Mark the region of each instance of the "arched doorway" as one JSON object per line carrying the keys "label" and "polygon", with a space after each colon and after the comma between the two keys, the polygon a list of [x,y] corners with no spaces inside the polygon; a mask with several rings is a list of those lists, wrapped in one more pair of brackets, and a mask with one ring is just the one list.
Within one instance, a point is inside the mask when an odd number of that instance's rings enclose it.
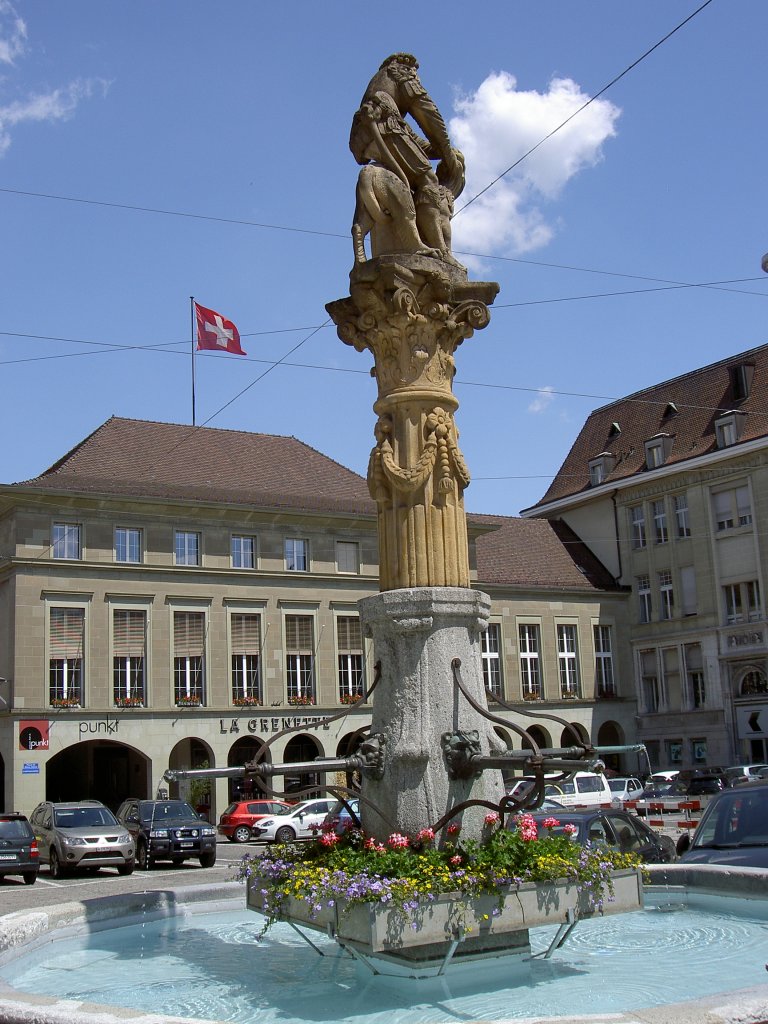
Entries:
{"label": "arched doorway", "polygon": [[[210,821],[214,821],[215,808],[213,804],[213,785],[211,779],[185,779],[168,784],[168,794],[170,798],[186,800],[202,815]],[[212,768],[216,766],[211,748],[202,740],[196,737],[186,737],[178,742],[170,751],[168,767],[172,769],[191,769]]]}
{"label": "arched doorway", "polygon": [[[349,757],[357,751],[370,730],[367,726],[353,732],[347,733],[341,737],[337,745],[336,756],[340,758]],[[361,786],[361,777],[358,771],[339,772],[334,773],[333,782],[348,789],[359,790]]]}
{"label": "arched doorway", "polygon": [[562,747],[567,747],[580,744],[589,745],[590,742],[588,733],[585,727],[579,723],[571,722],[562,732],[560,741]]}
{"label": "arched doorway", "polygon": [[[506,730],[498,726],[494,726],[493,731],[498,740],[497,747],[502,753],[505,750],[512,750],[514,747],[514,742],[510,733]],[[514,781],[514,769],[510,764],[510,768],[502,768],[502,778],[505,790],[509,788]]]}
{"label": "arched doorway", "polygon": [[[613,746],[625,743],[623,731],[617,722],[609,721],[601,724],[597,736],[597,746]],[[615,753],[600,755],[605,764],[608,771],[618,774],[623,774],[621,755]]]}
{"label": "arched doorway", "polygon": [[129,797],[147,798],[155,795],[151,791],[152,761],[141,752],[119,742],[100,740],[77,743],[64,749],[49,760],[46,767],[45,792],[47,800],[60,801],[91,799],[99,800],[114,811]]}
{"label": "arched doorway", "polygon": [[[284,778],[284,790],[286,794],[297,793],[303,790],[310,790],[302,794],[301,799],[307,799],[313,796],[321,796],[325,778],[324,773],[316,772],[298,772],[294,774],[286,774]],[[306,734],[293,736],[286,745],[283,759],[285,763],[310,761],[322,755],[322,748],[315,738]]]}
{"label": "arched doorway", "polygon": [[[548,748],[552,746],[552,741],[550,736],[546,729],[538,725],[532,725],[527,727],[527,732],[533,741],[537,744],[539,748]],[[525,737],[522,742],[522,747],[526,749],[533,749],[531,743]]]}
{"label": "arched doorway", "polygon": [[[227,762],[227,767],[239,767],[253,761],[259,763],[270,760],[269,749],[261,750],[262,744],[260,740],[254,737],[249,736],[241,738],[234,742],[228,753]],[[266,790],[261,787],[258,779],[251,777],[247,778],[236,778],[228,780],[228,798],[230,803],[265,796],[272,787],[282,790],[282,780],[266,780]]]}

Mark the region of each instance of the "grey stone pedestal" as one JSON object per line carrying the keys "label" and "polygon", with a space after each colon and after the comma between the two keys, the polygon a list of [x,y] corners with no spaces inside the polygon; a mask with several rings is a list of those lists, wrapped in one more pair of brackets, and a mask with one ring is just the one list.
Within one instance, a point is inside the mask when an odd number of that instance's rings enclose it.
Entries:
{"label": "grey stone pedestal", "polygon": [[[363,778],[362,824],[366,832],[383,841],[395,830],[411,835],[436,822],[451,808],[472,797],[498,803],[504,792],[500,770],[489,770],[476,778],[450,780],[440,741],[443,733],[478,731],[482,754],[501,746],[489,722],[477,713],[454,685],[451,662],[459,657],[463,684],[481,706],[486,707],[481,661],[480,636],[489,621],[490,599],[486,594],[465,588],[439,587],[390,590],[358,602],[364,632],[374,640],[375,659],[381,662],[382,675],[374,696],[371,732],[382,734],[386,741],[383,779]],[[463,838],[480,838],[488,808],[472,807],[455,820],[461,823]]]}

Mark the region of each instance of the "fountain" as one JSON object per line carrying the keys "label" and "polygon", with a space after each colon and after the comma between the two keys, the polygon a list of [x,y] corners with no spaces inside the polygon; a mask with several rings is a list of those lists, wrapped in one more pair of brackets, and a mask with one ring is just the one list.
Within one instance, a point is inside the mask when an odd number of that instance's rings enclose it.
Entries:
{"label": "fountain", "polygon": [[[289,771],[342,771],[359,778],[360,826],[373,843],[431,832],[437,847],[446,848],[451,827],[460,824],[464,841],[485,843],[489,813],[501,819],[542,801],[545,772],[600,768],[599,751],[574,736],[571,747],[541,749],[523,728],[489,713],[482,677],[479,638],[488,621],[490,598],[471,589],[463,493],[469,482],[453,417],[459,404],[452,393],[456,347],[488,323],[497,284],[471,281],[451,252],[450,223],[454,202],[464,185],[463,157],[451,145],[441,115],[419,80],[417,61],[406,53],[386,59],[369,84],[353,121],[350,148],[361,167],[352,233],[354,258],[349,296],[327,306],[342,341],[374,355],[377,388],[375,442],[367,476],[378,514],[381,593],[359,603],[363,627],[374,642],[379,669],[363,700],[376,692],[371,729],[351,756],[282,766],[262,759],[269,743],[244,767],[173,775],[250,775],[262,784]],[[458,892],[428,904],[412,929],[401,913],[341,912],[337,905],[309,915],[298,901],[281,904],[279,939],[253,949],[253,934],[240,918],[230,944],[246,947],[252,964],[262,963],[264,982],[284,970],[291,993],[308,986],[301,1016],[284,1007],[274,986],[271,1020],[397,1022],[507,1018],[515,996],[506,990],[514,971],[530,993],[559,973],[576,978],[586,967],[549,960],[579,920],[600,910],[572,886],[534,884],[474,900]],[[179,915],[232,897],[231,885],[218,893],[205,888],[180,894],[144,893],[0,918],[0,963],[10,963],[15,977],[18,953],[56,937],[108,930],[100,961],[141,962],[150,921],[169,921],[175,950],[204,972],[211,966],[211,939],[198,944],[176,929]],[[114,1008],[20,993],[0,985],[0,1019],[11,1024],[109,1024],[129,1017],[136,1024],[156,1022],[154,1008],[127,1013]],[[680,880],[667,868],[658,885],[662,907],[680,907],[698,885],[726,897],[730,891],[766,901],[765,873],[684,873]],[[736,1020],[725,995],[702,1004],[641,1011],[643,1021]],[[332,966],[295,972],[296,947],[285,938],[297,933]],[[500,767],[521,768],[537,782],[521,799],[505,796]],[[625,872],[614,911],[637,910],[642,901],[637,872]],[[751,1021],[766,1020],[768,986],[736,998]],[[593,1018],[570,1006],[570,1020],[638,1020],[620,1001]],[[555,923],[531,976],[530,928],[547,922]],[[188,977],[176,996],[186,1017],[161,1016],[164,1021],[190,1021],[196,978]],[[499,749],[494,722],[516,731],[528,749]],[[250,878],[247,901],[252,910],[266,909],[261,879]],[[233,990],[240,982],[228,961],[234,956],[228,945],[216,966]],[[628,914],[615,942],[629,944],[635,915]],[[147,953],[162,975],[170,972],[166,953]],[[110,930],[138,920],[141,930],[109,938]],[[503,990],[503,1005],[488,1005],[481,993]],[[413,980],[406,988],[381,976],[389,970]],[[354,788],[329,785],[329,790],[347,801]],[[59,969],[77,970],[79,946]],[[355,1001],[355,1013],[343,1017],[339,1000]],[[451,989],[468,985],[466,999],[454,1003]],[[411,117],[425,137],[418,136],[405,117]],[[46,962],[59,963],[46,945]],[[325,937],[310,937],[305,930],[324,931]],[[611,986],[622,993],[621,976]]]}

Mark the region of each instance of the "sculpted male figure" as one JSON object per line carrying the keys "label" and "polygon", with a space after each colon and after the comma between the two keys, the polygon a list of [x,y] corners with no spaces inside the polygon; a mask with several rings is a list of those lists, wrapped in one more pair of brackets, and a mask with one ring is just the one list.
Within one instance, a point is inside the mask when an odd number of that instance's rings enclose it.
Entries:
{"label": "sculpted male figure", "polygon": [[[418,78],[418,62],[411,54],[398,53],[387,58],[371,80],[353,120],[350,138],[350,148],[357,162],[363,165],[358,181],[353,231],[355,262],[366,262],[364,239],[370,232],[372,256],[404,253],[430,255],[457,265],[450,251],[450,218],[453,212],[453,202],[464,188],[464,161],[461,153],[452,147],[442,116]],[[410,115],[426,137],[421,138],[404,118]],[[435,170],[432,160],[439,161]]]}

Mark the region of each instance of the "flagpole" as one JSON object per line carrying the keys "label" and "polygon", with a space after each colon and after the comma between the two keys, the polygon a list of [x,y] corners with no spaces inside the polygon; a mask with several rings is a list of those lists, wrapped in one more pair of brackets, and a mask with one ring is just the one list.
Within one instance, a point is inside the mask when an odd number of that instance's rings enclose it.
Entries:
{"label": "flagpole", "polygon": [[190,296],[191,330],[191,342],[192,372],[191,376],[192,394],[192,426],[196,426],[195,401],[195,323],[194,300],[194,296]]}

